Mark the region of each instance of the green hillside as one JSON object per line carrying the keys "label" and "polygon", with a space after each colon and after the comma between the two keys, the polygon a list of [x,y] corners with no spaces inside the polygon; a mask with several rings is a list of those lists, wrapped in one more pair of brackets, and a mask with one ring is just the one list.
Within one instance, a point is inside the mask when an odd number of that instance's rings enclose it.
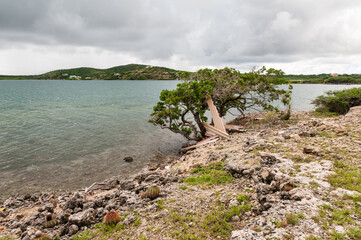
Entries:
{"label": "green hillside", "polygon": [[96,80],[173,80],[177,79],[178,75],[178,71],[173,69],[166,68],[146,65],[132,64],[127,64],[129,65],[118,66],[106,69],[100,69],[84,67],[69,69],[62,69],[53,71],[38,75],[0,75],[0,79],[59,79]]}
{"label": "green hillside", "polygon": [[[171,69],[163,67],[135,64],[129,64],[127,65],[117,66],[105,69],[100,69],[85,67],[66,69],[62,69],[53,71],[38,75],[0,75],[0,80],[8,79],[12,80],[21,79],[43,79],[45,80],[50,79],[54,80],[61,79],[67,80],[71,79],[71,76],[77,76],[73,79],[82,80],[173,80],[178,79],[178,70]],[[302,74],[296,75],[285,75],[277,77],[276,81],[282,83],[288,83],[297,84],[301,83],[336,84],[361,84],[361,74],[316,74],[306,75]]]}

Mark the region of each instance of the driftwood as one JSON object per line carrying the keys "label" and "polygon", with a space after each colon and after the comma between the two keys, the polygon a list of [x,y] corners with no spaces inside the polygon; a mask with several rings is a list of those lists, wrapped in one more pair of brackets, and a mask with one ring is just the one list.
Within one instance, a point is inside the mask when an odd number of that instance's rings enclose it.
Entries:
{"label": "driftwood", "polygon": [[206,123],[202,123],[203,125],[206,129],[209,134],[214,135],[228,139],[230,139],[230,137],[228,133],[226,132],[224,132],[220,130],[213,126]]}
{"label": "driftwood", "polygon": [[210,143],[215,142],[219,139],[217,136],[214,136],[207,138],[200,141],[198,143],[194,145],[182,148],[180,149],[183,151],[184,151],[196,148],[200,146],[205,145]]}
{"label": "driftwood", "polygon": [[206,101],[209,107],[211,114],[214,125],[214,127],[220,130],[221,131],[226,133],[226,130],[221,117],[220,117],[216,107],[215,106],[211,98],[210,98]]}

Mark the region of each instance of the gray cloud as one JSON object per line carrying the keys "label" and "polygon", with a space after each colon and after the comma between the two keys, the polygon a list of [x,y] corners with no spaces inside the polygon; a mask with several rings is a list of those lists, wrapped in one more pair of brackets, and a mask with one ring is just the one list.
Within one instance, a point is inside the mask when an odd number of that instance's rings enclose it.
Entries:
{"label": "gray cloud", "polygon": [[0,51],[29,46],[42,47],[66,47],[70,48],[90,47],[105,51],[131,56],[145,62],[167,62],[177,59],[179,65],[198,66],[243,65],[267,63],[289,63],[307,59],[334,58],[341,56],[361,56],[361,29],[357,26],[361,19],[358,13],[361,9],[361,2],[349,0],[322,0],[318,1],[304,0],[287,1],[251,0],[246,1],[228,0],[221,1],[211,0],[199,0],[195,1],[185,0],[164,1],[154,0],[134,0],[124,1],[108,0],[104,1],[86,0],[71,1],[67,0],[20,0],[14,1],[0,0]]}

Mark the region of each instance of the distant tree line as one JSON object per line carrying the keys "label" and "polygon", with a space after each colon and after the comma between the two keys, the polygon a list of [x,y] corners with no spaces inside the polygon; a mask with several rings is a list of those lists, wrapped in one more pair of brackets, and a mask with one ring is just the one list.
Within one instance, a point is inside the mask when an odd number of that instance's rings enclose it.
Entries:
{"label": "distant tree line", "polygon": [[299,83],[324,84],[361,84],[361,74],[345,74],[334,76],[329,75],[331,74],[304,75],[302,74],[300,75],[284,75],[279,77],[279,81],[283,81],[286,83],[290,83],[295,84]]}

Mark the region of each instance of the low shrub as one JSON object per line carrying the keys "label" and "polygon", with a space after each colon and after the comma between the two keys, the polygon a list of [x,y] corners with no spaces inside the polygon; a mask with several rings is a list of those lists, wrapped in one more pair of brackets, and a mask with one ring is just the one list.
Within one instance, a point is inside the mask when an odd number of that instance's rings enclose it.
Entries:
{"label": "low shrub", "polygon": [[361,105],[361,88],[353,88],[349,89],[336,91],[329,91],[325,93],[325,95],[318,96],[315,100],[312,101],[312,104],[316,105],[316,111],[323,112],[334,112],[340,114],[346,114],[349,110],[352,107]]}
{"label": "low shrub", "polygon": [[192,172],[195,176],[190,177],[184,180],[185,183],[192,185],[196,185],[200,184],[205,186],[208,185],[208,186],[213,185],[223,185],[231,182],[235,179],[234,178],[223,166],[224,164],[221,160],[221,162],[212,163],[212,164],[205,166],[200,166],[202,165],[195,166]]}

